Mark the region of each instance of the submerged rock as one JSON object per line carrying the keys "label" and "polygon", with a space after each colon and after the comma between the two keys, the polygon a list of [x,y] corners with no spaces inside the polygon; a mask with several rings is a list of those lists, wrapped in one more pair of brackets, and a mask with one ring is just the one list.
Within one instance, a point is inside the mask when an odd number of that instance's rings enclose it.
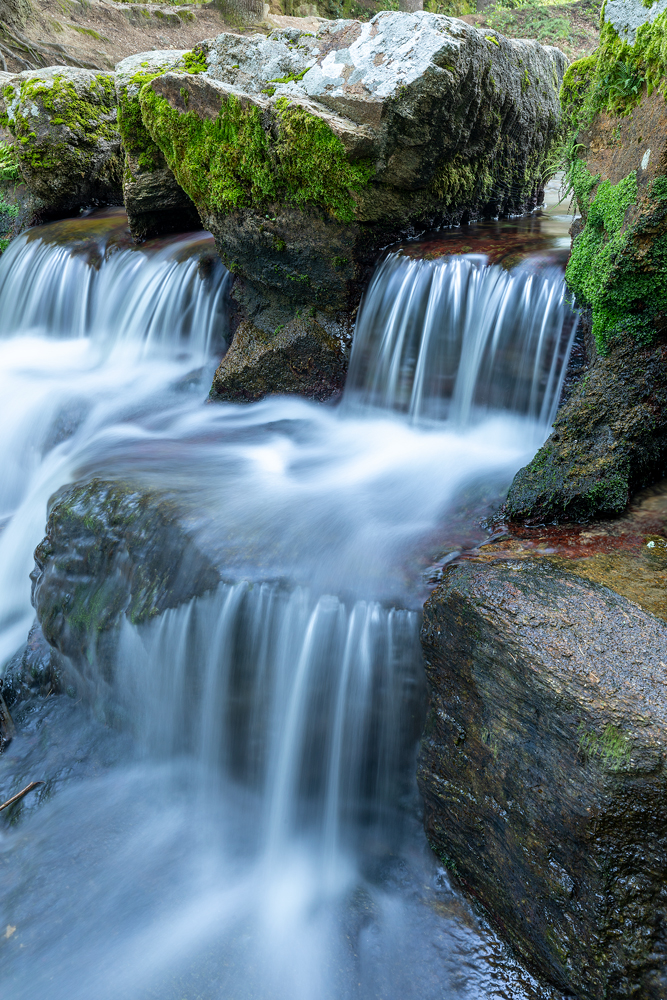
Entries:
{"label": "submerged rock", "polygon": [[[230,270],[245,284],[240,298],[264,295],[268,301],[280,298],[287,314],[316,308],[343,328],[352,316],[381,249],[404,235],[468,218],[522,211],[537,204],[545,163],[556,134],[559,117],[557,93],[566,59],[558,50],[481,31],[453,18],[423,13],[407,14],[384,11],[365,24],[355,21],[324,22],[314,34],[293,28],[274,31],[269,37],[223,34],[197,47],[186,72],[168,72],[144,84],[139,96],[143,121],[179,183],[196,205],[204,226],[214,234],[218,251]],[[239,314],[268,336],[275,328],[269,307]]]}
{"label": "submerged rock", "polygon": [[[583,1000],[623,997],[665,998],[667,990],[667,622],[645,609],[654,606],[651,586],[639,585],[639,604],[611,588],[628,570],[622,560],[620,574],[601,559],[539,559],[539,547],[557,546],[553,539],[535,539],[532,543],[507,543],[504,553],[487,546],[474,559],[446,568],[443,581],[426,603],[422,637],[430,692],[430,709],[421,748],[418,779],[425,801],[425,831],[434,850],[528,967],[560,989]],[[665,575],[667,544],[663,536],[654,585]],[[584,552],[590,539],[582,534],[576,542]]]}
{"label": "submerged rock", "polygon": [[[592,334],[588,338],[588,368],[554,424],[554,432],[529,465],[518,473],[509,492],[506,509],[511,517],[543,522],[588,519],[624,511],[632,492],[659,479],[667,468],[667,117],[667,106],[661,90],[667,68],[664,55],[667,38],[667,12],[623,3],[624,12],[634,17],[643,8],[643,25],[631,28],[632,46],[617,36],[613,19],[604,24],[600,50],[568,68],[563,87],[564,106],[572,132],[569,175],[583,219],[574,236],[566,278],[586,316]],[[606,6],[610,17],[621,17],[618,4]]]}
{"label": "submerged rock", "polygon": [[177,182],[161,151],[148,134],[142,121],[138,97],[141,87],[155,76],[179,66],[183,68],[186,51],[164,50],[131,56],[118,63],[115,70],[115,85],[118,104],[118,122],[125,159],[123,178],[123,197],[132,234],[137,242],[157,235],[200,228],[200,222],[195,206]]}
{"label": "submerged rock", "polygon": [[95,480],[86,484],[74,484],[61,489],[53,498],[44,538],[35,551],[32,598],[45,639],[84,675],[95,653],[100,662],[105,662],[104,645],[114,642],[118,626],[124,616],[137,624],[216,587],[220,578],[217,570],[182,528],[174,505],[165,498],[123,483]]}
{"label": "submerged rock", "polygon": [[5,109],[2,118],[14,137],[19,169],[33,198],[35,213],[43,218],[65,215],[85,207],[122,204],[122,164],[113,74],[61,66],[19,73],[2,88]]}

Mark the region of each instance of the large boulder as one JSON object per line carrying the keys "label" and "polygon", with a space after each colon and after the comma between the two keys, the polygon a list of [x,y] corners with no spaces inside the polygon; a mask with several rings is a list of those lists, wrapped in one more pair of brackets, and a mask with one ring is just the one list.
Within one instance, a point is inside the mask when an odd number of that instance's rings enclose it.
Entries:
{"label": "large boulder", "polygon": [[19,169],[33,197],[35,213],[43,218],[58,217],[86,207],[122,204],[122,159],[116,115],[116,100],[113,74],[61,66],[19,73],[2,87],[4,110],[0,116],[0,123],[8,127],[14,137]]}
{"label": "large boulder", "polygon": [[426,603],[422,636],[430,695],[430,709],[421,748],[418,778],[424,798],[426,834],[436,853],[529,968],[567,994],[583,1000],[656,1000],[667,997],[667,607],[665,598],[667,505],[664,494],[657,510],[654,497],[634,523],[599,525],[595,531],[547,529],[531,536],[492,543],[445,569],[443,580]]}
{"label": "large boulder", "polygon": [[563,87],[564,109],[569,126],[569,178],[583,219],[575,231],[566,279],[584,313],[584,323],[588,330],[588,367],[554,425],[554,432],[533,461],[517,475],[508,495],[507,510],[511,518],[541,521],[586,519],[623,511],[633,491],[660,478],[667,468],[667,118],[667,105],[662,91],[667,70],[667,12],[656,4],[651,9],[625,1],[607,5],[599,50],[568,68]]}
{"label": "large boulder", "polygon": [[216,587],[220,579],[218,571],[181,526],[178,511],[169,499],[126,483],[97,481],[64,487],[52,499],[45,537],[35,550],[32,599],[45,640],[68,659],[78,674],[77,682],[85,682],[89,664],[95,660],[100,664],[111,663],[118,628],[124,616],[138,624]]}
{"label": "large boulder", "polygon": [[[354,310],[380,249],[402,235],[467,218],[523,211],[537,203],[545,165],[560,120],[557,93],[566,59],[558,50],[477,30],[460,21],[434,14],[382,12],[365,24],[355,21],[323,22],[314,34],[289,27],[265,37],[224,34],[197,47],[202,70],[199,74],[170,72],[152,79],[140,92],[143,121],[181,186],[193,200],[227,267],[249,284],[281,297],[298,308],[308,304],[330,312]],[[254,324],[270,329],[259,317]]]}
{"label": "large boulder", "polygon": [[123,197],[132,234],[137,242],[156,235],[199,228],[200,222],[195,206],[177,182],[160,149],[148,134],[143,124],[138,96],[143,85],[168,70],[185,69],[188,51],[164,50],[130,56],[118,63],[115,69],[115,84],[118,107],[118,122],[125,159],[123,177]]}

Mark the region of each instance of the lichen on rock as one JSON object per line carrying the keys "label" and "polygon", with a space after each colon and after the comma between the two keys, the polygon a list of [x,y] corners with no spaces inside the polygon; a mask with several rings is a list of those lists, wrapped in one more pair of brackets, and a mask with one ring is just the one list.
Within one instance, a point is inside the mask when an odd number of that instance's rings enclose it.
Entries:
{"label": "lichen on rock", "polygon": [[14,137],[19,169],[33,197],[36,212],[44,217],[55,217],[85,207],[122,203],[120,138],[116,120],[116,102],[113,74],[61,66],[20,73],[3,86],[4,112],[2,118]]}

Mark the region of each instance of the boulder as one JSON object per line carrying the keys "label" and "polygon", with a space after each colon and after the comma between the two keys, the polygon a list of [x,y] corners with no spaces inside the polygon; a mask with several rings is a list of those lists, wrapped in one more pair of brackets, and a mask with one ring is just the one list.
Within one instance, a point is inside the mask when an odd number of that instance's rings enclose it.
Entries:
{"label": "boulder", "polygon": [[425,802],[425,830],[435,852],[529,969],[568,995],[587,1000],[634,997],[650,1000],[667,997],[667,540],[667,490],[632,521],[566,531],[550,528],[488,544],[445,567],[443,579],[425,605],[423,634],[430,703],[420,754],[418,780]]}
{"label": "boulder", "polygon": [[167,498],[125,483],[94,480],[89,483],[68,485],[52,497],[45,537],[35,550],[32,599],[46,641],[67,658],[77,674],[78,683],[86,680],[90,662],[111,663],[119,624],[124,616],[137,624],[218,586],[220,578],[217,570],[180,525],[177,508]]}
{"label": "boulder", "polygon": [[[242,322],[236,331],[230,348],[223,358],[214,376],[210,397],[214,401],[249,402],[258,400],[269,394],[296,394],[319,401],[324,401],[341,392],[344,386],[349,346],[339,337],[337,330],[329,331],[313,317],[293,319],[272,333],[266,333],[247,321]],[[327,319],[320,317],[325,325]]]}
{"label": "boulder", "polygon": [[[543,522],[588,519],[624,511],[633,492],[659,479],[667,468],[667,146],[667,106],[661,89],[667,72],[667,12],[623,1],[623,5],[607,3],[599,50],[568,68],[563,85],[564,110],[570,126],[568,175],[583,219],[576,227],[566,279],[584,313],[587,338],[588,367],[554,423],[554,432],[531,463],[517,474],[508,496],[506,512],[513,518]],[[635,23],[642,10],[643,24]]]}
{"label": "boulder", "polygon": [[179,185],[167,164],[162,152],[147,133],[142,121],[138,97],[141,87],[155,76],[178,67],[183,68],[187,51],[164,50],[130,56],[117,64],[115,71],[115,84],[118,107],[118,123],[125,159],[123,177],[123,197],[132,234],[137,242],[157,235],[200,228],[200,222],[195,206]]}
{"label": "boulder", "polygon": [[322,22],[314,34],[291,28],[274,31],[267,37],[224,34],[197,47],[202,71],[196,75],[170,71],[143,86],[139,96],[144,124],[182,187],[195,202],[204,226],[214,234],[219,252],[230,270],[258,289],[282,296],[294,309],[312,305],[333,314],[354,311],[380,249],[403,235],[468,218],[522,211],[537,204],[545,165],[559,122],[557,94],[565,64],[563,53],[531,41],[514,41],[445,16],[423,13],[407,14],[384,11],[365,24],[355,21]]}
{"label": "boulder", "polygon": [[0,123],[8,127],[14,137],[19,169],[32,196],[36,216],[44,218],[57,217],[77,211],[83,207],[122,204],[122,162],[116,114],[116,100],[113,74],[61,66],[19,73],[2,88],[5,109]]}

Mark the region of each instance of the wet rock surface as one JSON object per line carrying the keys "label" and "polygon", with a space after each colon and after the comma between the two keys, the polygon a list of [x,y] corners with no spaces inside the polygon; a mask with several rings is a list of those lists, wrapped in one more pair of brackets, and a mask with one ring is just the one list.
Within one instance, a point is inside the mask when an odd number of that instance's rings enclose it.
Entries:
{"label": "wet rock surface", "polygon": [[590,333],[590,314],[581,320],[588,329],[584,332],[587,360],[569,397],[556,416],[552,433],[530,464],[517,473],[509,492],[504,511],[510,518],[538,523],[585,521],[621,514],[627,507],[632,493],[664,475],[667,465],[667,339],[661,331],[651,344],[638,344],[629,336],[614,338],[606,354],[599,354]]}
{"label": "wet rock surface", "polygon": [[270,394],[298,394],[317,401],[324,401],[341,392],[344,386],[348,355],[348,345],[334,332],[330,332],[313,318],[301,318],[292,320],[272,333],[261,331],[246,321],[240,324],[234,336],[231,347],[223,358],[214,376],[210,397],[214,401],[247,402],[259,400]]}
{"label": "wet rock surface", "polygon": [[20,172],[32,196],[35,217],[45,219],[70,214],[84,207],[122,204],[122,162],[120,140],[116,119],[116,104],[113,74],[96,72],[64,66],[57,66],[35,71],[24,71],[3,86],[6,123],[14,138]]}
{"label": "wet rock surface", "polygon": [[70,660],[83,679],[89,659],[95,653],[102,663],[105,659],[105,644],[113,644],[123,615],[136,624],[216,587],[220,578],[217,570],[179,525],[177,509],[168,499],[123,483],[90,482],[62,488],[53,498],[44,539],[36,549],[33,575],[33,602],[43,634],[49,644]]}
{"label": "wet rock surface", "polygon": [[442,581],[426,604],[422,637],[430,689],[430,708],[419,761],[419,783],[426,802],[426,831],[433,849],[530,968],[569,995],[590,998],[667,996],[667,926],[664,915],[667,866],[666,752],[667,748],[667,605],[664,600],[667,563],[667,492],[664,484],[640,497],[626,518],[589,527],[521,529],[500,525],[496,536],[442,568]]}

